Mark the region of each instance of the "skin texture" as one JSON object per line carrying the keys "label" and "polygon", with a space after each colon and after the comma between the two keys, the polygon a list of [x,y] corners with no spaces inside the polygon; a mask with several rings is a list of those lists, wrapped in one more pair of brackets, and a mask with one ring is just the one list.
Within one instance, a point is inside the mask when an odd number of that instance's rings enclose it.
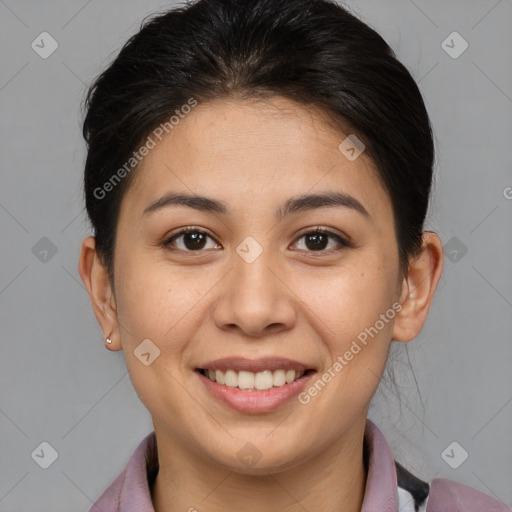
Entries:
{"label": "skin texture", "polygon": [[[346,136],[329,124],[319,111],[278,97],[266,101],[226,100],[197,105],[144,159],[121,205],[114,261],[114,291],[89,236],[82,244],[79,271],[104,334],[112,339],[110,350],[123,350],[134,389],[151,415],[157,438],[160,470],[151,492],[156,512],[180,510],[236,511],[361,510],[366,476],[363,460],[363,435],[368,408],[386,364],[391,341],[409,342],[421,331],[442,271],[442,243],[436,234],[425,231],[422,253],[412,262],[407,276],[401,276],[391,202],[365,153],[351,162],[337,148]],[[302,361],[323,374],[360,334],[397,302],[402,309],[306,406],[293,399],[269,414],[242,414],[211,397],[193,370],[202,363],[227,356],[249,357],[280,356]],[[336,190],[354,196],[369,211],[369,219],[352,208],[334,206],[294,213],[277,222],[273,211],[290,197]],[[142,215],[145,208],[170,191],[205,195],[226,202],[232,210],[231,217],[177,206]],[[174,240],[175,251],[158,245],[186,225],[209,231],[200,255],[183,236]],[[353,247],[342,246],[332,236],[319,251],[303,236],[319,226],[351,240]],[[142,340],[149,338],[160,350],[160,356],[147,367],[133,353]],[[246,237],[254,237],[264,251],[250,264],[235,251]],[[237,458],[237,453],[249,440],[261,451],[261,459],[251,468]]]}

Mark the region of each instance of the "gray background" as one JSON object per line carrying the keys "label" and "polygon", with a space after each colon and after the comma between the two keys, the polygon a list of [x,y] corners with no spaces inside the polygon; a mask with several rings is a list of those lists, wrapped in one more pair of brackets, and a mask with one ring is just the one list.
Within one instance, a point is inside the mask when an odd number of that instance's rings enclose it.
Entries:
{"label": "gray background", "polygon": [[[86,510],[123,468],[136,446],[152,428],[149,414],[137,398],[125,368],[123,353],[107,351],[77,270],[80,242],[90,233],[83,209],[81,182],[85,152],[80,130],[80,103],[87,85],[110,61],[146,15],[173,4],[154,1],[72,1],[0,0],[0,105],[1,109],[0,266],[1,343],[0,372],[0,511],[32,512]],[[512,1],[364,0],[349,2],[350,7],[385,38],[418,81],[432,119],[437,147],[436,185],[426,228],[437,230],[447,248],[444,273],[427,324],[419,337],[407,346],[414,373],[409,368],[403,344],[394,343],[400,354],[393,364],[399,385],[396,389],[383,379],[370,415],[385,434],[396,458],[427,481],[444,476],[468,484],[512,505],[512,371],[512,199],[512,144]],[[48,31],[60,46],[48,59],[42,59],[30,46],[42,31]],[[30,455],[44,440],[56,449],[59,457],[48,469],[42,469]],[[452,469],[440,454],[455,440],[470,454],[457,469]],[[470,44],[459,58],[452,58],[440,44],[455,30]],[[461,448],[455,447],[451,460],[461,458]],[[41,253],[50,246],[47,237],[58,252]],[[460,42],[448,43],[458,49]]]}

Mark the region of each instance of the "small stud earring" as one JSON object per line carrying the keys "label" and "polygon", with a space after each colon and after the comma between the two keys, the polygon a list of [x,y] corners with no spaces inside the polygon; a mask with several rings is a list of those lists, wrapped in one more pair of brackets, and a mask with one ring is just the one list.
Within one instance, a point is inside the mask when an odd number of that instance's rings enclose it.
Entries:
{"label": "small stud earring", "polygon": [[112,342],[112,341],[109,337],[106,339],[106,343],[111,344]]}

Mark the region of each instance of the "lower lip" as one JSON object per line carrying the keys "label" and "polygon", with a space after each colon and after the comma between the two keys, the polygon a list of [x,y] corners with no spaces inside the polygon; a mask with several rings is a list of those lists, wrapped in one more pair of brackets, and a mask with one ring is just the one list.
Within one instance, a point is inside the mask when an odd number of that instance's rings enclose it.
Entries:
{"label": "lower lip", "polygon": [[195,372],[208,390],[214,397],[230,406],[232,408],[242,413],[249,414],[254,414],[272,412],[291,399],[300,393],[305,386],[317,372],[312,372],[305,375],[291,383],[265,390],[246,391],[220,384],[210,379],[196,370]]}

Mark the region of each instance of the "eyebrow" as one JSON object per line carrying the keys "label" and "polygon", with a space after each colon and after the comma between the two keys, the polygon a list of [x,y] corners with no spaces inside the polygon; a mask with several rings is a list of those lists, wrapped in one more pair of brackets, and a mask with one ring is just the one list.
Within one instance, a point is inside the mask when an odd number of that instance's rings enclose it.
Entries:
{"label": "eyebrow", "polygon": [[[366,208],[354,197],[344,193],[338,192],[327,192],[320,194],[307,194],[291,198],[285,201],[284,204],[277,208],[275,212],[275,217],[279,220],[292,213],[302,212],[331,206],[353,209],[369,219],[372,219]],[[191,195],[183,193],[168,193],[144,209],[143,213],[143,217],[149,214],[169,207],[182,206],[189,207],[200,211],[218,213],[227,216],[232,214],[231,210],[225,202],[204,196],[195,195]]]}

